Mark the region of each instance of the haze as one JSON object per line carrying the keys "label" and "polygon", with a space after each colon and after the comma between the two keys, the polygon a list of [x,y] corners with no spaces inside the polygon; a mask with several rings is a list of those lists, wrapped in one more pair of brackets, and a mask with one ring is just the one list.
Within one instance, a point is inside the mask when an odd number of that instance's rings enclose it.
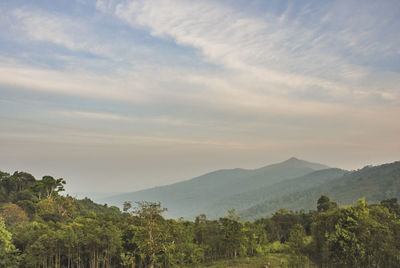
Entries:
{"label": "haze", "polygon": [[50,175],[67,179],[67,192],[115,192],[132,191],[191,178],[216,169],[237,167],[254,168],[282,161],[292,156],[337,167],[349,169],[399,160],[400,144],[400,1],[244,1],[100,0],[96,1],[78,0],[42,1],[2,0],[0,7],[0,171],[25,170],[37,176]]}

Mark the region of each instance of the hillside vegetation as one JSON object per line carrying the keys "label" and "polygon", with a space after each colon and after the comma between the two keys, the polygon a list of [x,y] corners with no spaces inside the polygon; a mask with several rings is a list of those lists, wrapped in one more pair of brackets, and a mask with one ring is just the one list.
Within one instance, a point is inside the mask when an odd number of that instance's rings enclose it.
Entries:
{"label": "hillside vegetation", "polygon": [[[321,194],[329,196],[336,200],[339,204],[344,205],[354,204],[359,198],[365,198],[367,202],[375,203],[388,198],[400,198],[400,162],[391,163],[373,167],[367,166],[359,170],[350,172],[344,172],[342,175],[332,179],[328,179],[319,185],[316,184],[308,189],[304,189],[304,187],[298,187],[296,191],[282,195],[270,200],[265,201],[249,208],[241,211],[241,215],[246,219],[255,219],[272,213],[280,208],[284,208],[292,210],[297,210],[301,209],[308,210],[312,209]],[[330,170],[317,172],[325,176],[323,173]],[[339,171],[336,175],[341,175]]]}
{"label": "hillside vegetation", "polygon": [[[196,216],[203,213],[212,218],[217,218],[223,216],[227,209],[233,208],[238,209],[247,208],[255,204],[263,201],[269,198],[270,194],[269,187],[275,184],[311,173],[315,171],[328,168],[327,166],[292,158],[281,163],[275,164],[252,170],[239,169],[221,170],[209,173],[190,180],[177,183],[170,185],[110,197],[96,200],[97,202],[110,204],[122,207],[123,202],[128,201],[145,201],[160,202],[170,209],[166,214],[167,217],[176,218],[183,217],[187,219],[192,219]],[[278,186],[274,189],[285,189]],[[320,179],[324,180],[323,175]]]}
{"label": "hillside vegetation", "polygon": [[165,217],[192,219],[197,215],[203,214],[212,219],[216,219],[225,215],[226,211],[233,208],[240,212],[243,218],[250,220],[270,215],[275,211],[281,208],[292,210],[309,210],[313,208],[315,203],[321,194],[331,196],[341,205],[353,204],[360,198],[366,197],[367,202],[375,202],[392,197],[400,198],[400,161],[375,167],[368,166],[356,171],[350,171],[334,168],[329,168],[324,165],[312,163],[302,160],[292,158],[284,162],[253,170],[236,169],[215,171],[193,179],[174,184],[102,199],[95,201],[115,205],[121,208],[124,201],[143,201],[160,202],[170,209]]}
{"label": "hillside vegetation", "polygon": [[[255,221],[243,221],[234,210],[228,211],[225,216],[212,220],[203,215],[197,215],[194,221],[167,219],[162,216],[166,209],[154,202],[124,203],[124,210],[97,204],[86,198],[82,200],[59,194],[64,190],[65,180],[46,176],[39,180],[26,172],[0,173],[0,268],[40,268],[83,267],[96,268],[129,267],[258,267],[268,265],[272,267],[366,267],[400,267],[400,207],[395,198],[386,199],[377,204],[369,204],[363,199],[359,199],[353,206],[340,207],[323,194],[314,204],[314,210],[295,212],[280,208],[270,216],[260,218]],[[327,179],[326,183],[338,191],[347,185],[363,180],[381,182],[388,187],[395,187],[398,180],[398,163],[367,169],[345,174],[337,181],[344,183],[336,187],[335,180]],[[319,177],[318,173],[310,176],[303,176],[304,183]],[[339,170],[330,170],[328,174],[335,174],[343,172]]]}

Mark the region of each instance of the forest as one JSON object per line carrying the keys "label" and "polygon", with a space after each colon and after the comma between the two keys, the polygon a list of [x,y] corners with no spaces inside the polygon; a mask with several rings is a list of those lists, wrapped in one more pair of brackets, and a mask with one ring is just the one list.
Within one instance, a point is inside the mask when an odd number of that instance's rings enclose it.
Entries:
{"label": "forest", "polygon": [[97,204],[87,198],[80,200],[68,195],[62,195],[66,181],[47,176],[39,180],[27,172],[17,172],[10,174],[0,171],[0,267],[33,267],[48,268],[75,267],[79,268],[140,267],[226,267],[229,261],[242,260],[249,261],[258,260],[246,267],[338,267],[400,267],[400,207],[396,198],[383,200],[378,204],[367,204],[365,199],[360,199],[356,204],[348,206],[339,206],[325,195],[321,195],[316,201],[314,210],[306,211],[291,211],[280,209],[268,217],[260,218],[254,221],[243,221],[234,209],[227,211],[226,216],[215,219],[209,219],[204,215],[197,216],[194,221],[179,219],[168,219],[162,216],[166,209],[159,202],[125,202],[122,211],[117,207]]}

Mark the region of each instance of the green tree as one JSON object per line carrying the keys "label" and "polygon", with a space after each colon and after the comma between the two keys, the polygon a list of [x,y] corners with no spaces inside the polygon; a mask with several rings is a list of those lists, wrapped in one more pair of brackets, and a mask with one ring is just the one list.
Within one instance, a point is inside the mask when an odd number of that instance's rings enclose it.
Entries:
{"label": "green tree", "polygon": [[249,222],[245,222],[244,225],[244,232],[246,236],[247,246],[246,244],[247,251],[246,255],[249,256],[254,256],[262,254],[264,254],[266,250],[267,246],[269,242],[268,240],[267,233],[264,228],[264,225],[259,223],[260,222],[253,223]]}
{"label": "green tree", "polygon": [[32,187],[33,189],[36,193],[39,199],[46,198],[51,198],[58,193],[64,191],[64,186],[66,183],[64,179],[63,178],[55,179],[53,177],[49,176],[45,176],[41,179],[43,180],[36,181],[36,182]]}
{"label": "green tree", "polygon": [[135,241],[137,241],[137,247],[139,255],[143,256],[148,260],[147,263],[149,268],[153,268],[157,260],[156,257],[157,254],[165,251],[166,243],[166,237],[168,234],[164,232],[163,224],[164,220],[161,214],[168,209],[162,208],[160,203],[149,202],[143,201],[145,202],[137,202],[137,207],[133,210],[132,214],[138,217],[139,221],[135,234]]}
{"label": "green tree", "polygon": [[290,255],[290,262],[289,262],[291,267],[304,267],[308,258],[305,256],[306,240],[306,234],[304,229],[302,225],[298,224],[295,224],[291,229],[287,243],[289,247]]}
{"label": "green tree", "polygon": [[234,210],[230,210],[227,217],[221,218],[220,217],[219,222],[221,227],[223,247],[226,252],[226,256],[233,258],[236,258],[241,252],[241,255],[245,255],[246,250],[247,238],[245,232],[243,223],[239,222],[238,220],[241,216],[236,215]]}
{"label": "green tree", "polygon": [[385,207],[392,213],[397,214],[395,215],[400,216],[400,206],[397,201],[397,198],[390,198],[392,199],[388,199],[381,201],[381,205]]}
{"label": "green tree", "polygon": [[194,234],[194,242],[201,247],[204,252],[202,262],[205,262],[215,260],[219,257],[221,253],[222,243],[222,235],[220,231],[220,226],[217,220],[212,221],[207,219],[205,214],[203,214],[196,217],[194,224],[193,230]]}
{"label": "green tree", "polygon": [[331,202],[328,196],[323,195],[318,199],[317,204],[317,209],[320,213],[321,211],[324,212],[329,210],[330,209],[338,207],[336,206],[338,205],[334,202]]}
{"label": "green tree", "polygon": [[286,242],[289,236],[290,229],[296,224],[300,223],[300,219],[299,215],[297,215],[284,209],[281,209],[274,213],[271,219],[273,224],[272,229],[273,227],[273,239],[276,240],[280,241],[282,243]]}
{"label": "green tree", "polygon": [[18,252],[12,242],[12,237],[11,233],[7,231],[3,218],[0,217],[0,267],[3,268],[11,268],[18,267],[19,259]]}

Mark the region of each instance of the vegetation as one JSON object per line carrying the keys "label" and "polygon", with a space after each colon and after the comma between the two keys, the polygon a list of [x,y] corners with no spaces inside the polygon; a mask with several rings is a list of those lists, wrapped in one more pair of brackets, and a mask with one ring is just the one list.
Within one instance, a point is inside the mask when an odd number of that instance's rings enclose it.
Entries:
{"label": "vegetation", "polygon": [[[295,191],[289,192],[280,192],[282,195],[275,196],[249,208],[239,211],[244,219],[250,220],[270,215],[282,207],[293,210],[297,210],[301,209],[308,210],[315,208],[315,204],[318,198],[322,195],[326,195],[335,200],[340,205],[344,205],[355,204],[359,198],[363,198],[370,203],[378,203],[382,200],[393,198],[400,199],[400,161],[378,166],[367,166],[358,170],[344,173],[340,176],[325,180],[324,183],[316,183],[311,187],[297,187]],[[316,177],[317,180],[330,176],[327,172],[336,174],[329,170],[316,171],[320,176]],[[283,181],[280,185],[289,187],[289,181]],[[294,183],[300,179],[299,184],[303,183],[301,178],[290,180]],[[305,176],[308,177],[316,173]],[[278,188],[275,192],[279,192]]]}
{"label": "vegetation", "polygon": [[[214,220],[224,216],[227,210],[233,208],[240,210],[245,209],[257,204],[261,203],[266,200],[270,200],[279,196],[315,186],[323,182],[343,175],[344,171],[333,169],[322,174],[318,173],[302,179],[303,176],[328,167],[323,165],[300,160],[295,157],[281,163],[275,164],[252,170],[238,169],[220,170],[206,174],[190,180],[181,182],[166,186],[157,187],[136,192],[130,193],[99,199],[98,202],[116,205],[121,207],[124,202],[128,200],[133,201],[147,201],[160,202],[169,209],[165,213],[166,217],[176,218],[183,217],[186,219],[194,220],[196,216],[203,213]],[[282,183],[288,180],[288,183]]]}
{"label": "vegetation", "polygon": [[234,169],[230,170],[222,170],[210,173],[191,180],[169,185],[103,199],[98,201],[122,207],[123,202],[128,200],[135,201],[140,201],[144,200],[156,202],[160,201],[169,210],[163,215],[173,218],[183,217],[189,220],[194,220],[196,216],[204,213],[211,219],[217,219],[224,216],[228,209],[235,208],[244,220],[253,220],[271,215],[282,207],[291,210],[298,210],[303,209],[307,211],[315,208],[316,201],[322,195],[328,196],[341,205],[355,204],[359,198],[365,198],[368,203],[378,203],[382,200],[393,198],[400,198],[400,162],[396,162],[373,167],[369,166],[353,171],[348,171],[319,165],[296,159],[290,159],[281,163],[253,170]]}
{"label": "vegetation", "polygon": [[78,200],[70,196],[59,195],[64,190],[65,180],[46,176],[41,180],[36,180],[32,175],[22,172],[16,172],[11,175],[0,171],[0,267],[81,267],[100,268],[113,267],[266,267],[348,267],[399,267],[400,259],[400,207],[395,198],[386,199],[377,204],[368,205],[364,199],[360,199],[355,205],[340,207],[323,194],[314,205],[316,209],[308,212],[302,211],[296,212],[280,209],[271,216],[258,219],[252,222],[242,220],[235,210],[229,210],[226,216],[213,220],[209,219],[204,215],[197,216],[194,221],[166,219],[162,215],[166,210],[160,203],[148,202],[139,202],[134,205],[126,201],[122,212],[116,207],[96,204],[89,199]]}

